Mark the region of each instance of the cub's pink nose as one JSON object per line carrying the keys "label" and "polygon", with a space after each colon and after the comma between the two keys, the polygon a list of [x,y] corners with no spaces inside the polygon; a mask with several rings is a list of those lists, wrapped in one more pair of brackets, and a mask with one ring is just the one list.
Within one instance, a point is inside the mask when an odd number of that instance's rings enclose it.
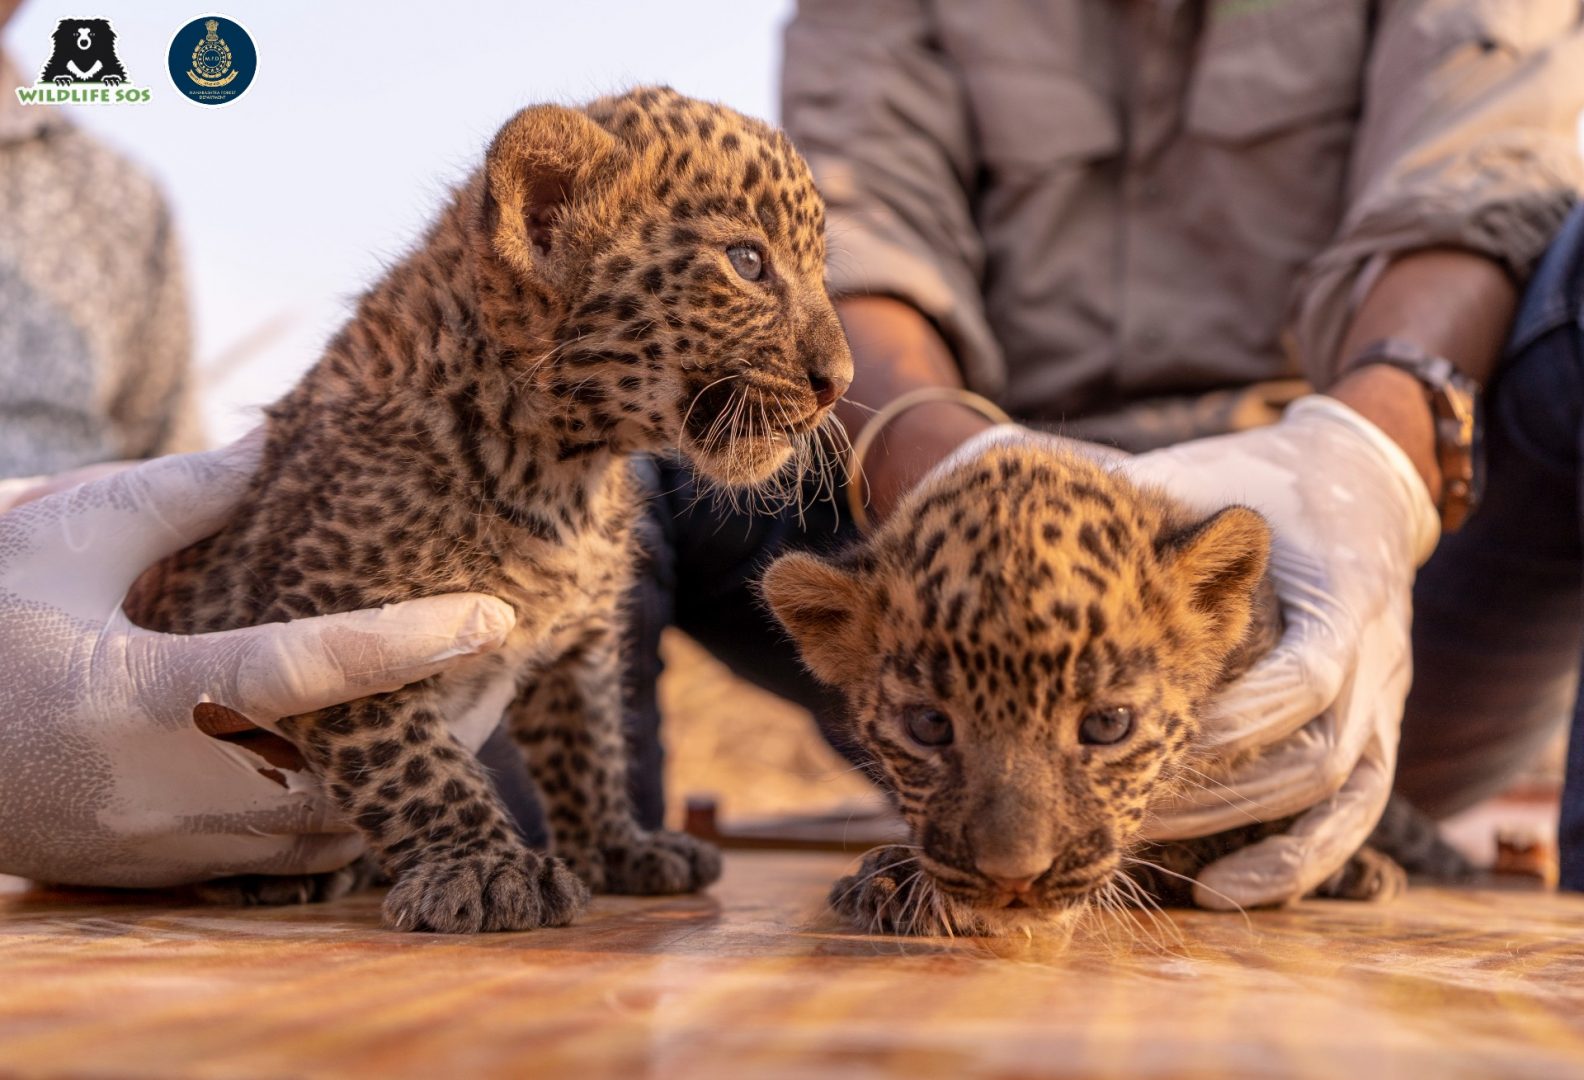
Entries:
{"label": "cub's pink nose", "polygon": [[818,373],[810,372],[808,378],[810,387],[814,395],[818,407],[822,408],[832,405],[846,389],[850,380],[839,376],[834,378]]}
{"label": "cub's pink nose", "polygon": [[1031,888],[1038,875],[1031,875],[1016,877],[1005,877],[990,875],[991,880],[1000,890],[1019,895],[1026,894]]}

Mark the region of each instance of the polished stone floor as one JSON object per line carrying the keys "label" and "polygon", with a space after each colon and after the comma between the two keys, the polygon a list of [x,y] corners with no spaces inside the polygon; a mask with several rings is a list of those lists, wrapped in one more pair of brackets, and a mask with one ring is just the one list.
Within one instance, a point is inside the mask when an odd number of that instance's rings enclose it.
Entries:
{"label": "polished stone floor", "polygon": [[1174,911],[1174,929],[1099,919],[1064,951],[1042,940],[897,940],[849,934],[822,910],[823,892],[849,859],[841,855],[731,852],[724,880],[707,895],[657,900],[603,899],[574,928],[465,938],[391,934],[378,928],[378,893],[317,907],[239,910],[182,906],[175,898],[15,891],[0,895],[0,1075],[89,1077],[816,1076],[822,1077],[1034,1075],[1456,1077],[1584,1075],[1584,899],[1534,892],[1416,890],[1386,907],[1317,902],[1248,916]]}

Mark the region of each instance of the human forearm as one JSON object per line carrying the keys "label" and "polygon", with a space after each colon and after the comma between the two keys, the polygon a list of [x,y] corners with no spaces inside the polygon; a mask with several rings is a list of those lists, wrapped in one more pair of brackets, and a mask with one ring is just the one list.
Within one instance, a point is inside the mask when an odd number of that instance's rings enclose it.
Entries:
{"label": "human forearm", "polygon": [[[912,390],[931,386],[962,387],[962,378],[949,348],[927,319],[909,304],[888,297],[862,296],[839,300],[836,305],[854,357],[855,376],[853,385],[836,410],[855,439],[876,409]],[[915,406],[891,420],[862,463],[870,517],[879,521],[914,483],[963,442],[992,425],[991,421],[968,407],[950,402],[931,402]]]}
{"label": "human forearm", "polygon": [[1452,362],[1462,372],[1483,386],[1493,374],[1516,307],[1518,292],[1500,265],[1480,255],[1452,249],[1428,249],[1396,258],[1381,274],[1357,310],[1337,356],[1334,370],[1341,374],[1325,391],[1367,417],[1403,449],[1424,480],[1432,500],[1439,501],[1442,481],[1436,455],[1434,419],[1422,385],[1407,372],[1376,364],[1349,370],[1355,358],[1369,345],[1386,338],[1404,339]]}

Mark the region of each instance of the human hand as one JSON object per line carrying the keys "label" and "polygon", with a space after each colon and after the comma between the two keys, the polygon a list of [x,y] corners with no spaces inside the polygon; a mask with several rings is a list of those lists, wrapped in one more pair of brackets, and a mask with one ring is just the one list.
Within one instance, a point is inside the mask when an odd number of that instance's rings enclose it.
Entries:
{"label": "human hand", "polygon": [[137,461],[122,460],[92,464],[53,475],[0,479],[0,514],[24,504],[63,490],[104,477],[137,465]]}
{"label": "human hand", "polygon": [[1366,841],[1391,792],[1401,715],[1411,679],[1410,631],[1412,579],[1439,539],[1439,522],[1424,484],[1401,449],[1365,419],[1338,401],[1318,395],[1299,400],[1276,425],[1146,453],[1121,465],[1130,474],[1207,513],[1237,502],[1259,510],[1275,533],[1270,566],[1287,625],[1279,646],[1223,692],[1205,719],[1204,734],[1217,757],[1244,760],[1224,782],[1209,784],[1162,809],[1148,836],[1158,840],[1207,835],[1250,822],[1300,815],[1288,830],[1212,863],[1199,874],[1194,897],[1204,907],[1267,905],[1299,898],[1332,874]]}
{"label": "human hand", "polygon": [[279,719],[410,684],[500,644],[515,621],[508,605],[477,593],[435,597],[369,610],[194,636],[157,634],[131,625],[119,606],[127,590],[148,565],[217,530],[243,500],[262,442],[254,437],[220,451],[161,459],[0,512],[0,872],[65,884],[159,887],[242,873],[314,873],[338,868],[358,856],[362,842],[309,774],[274,768],[243,747],[212,738],[194,726],[194,705],[214,701],[267,728]]}

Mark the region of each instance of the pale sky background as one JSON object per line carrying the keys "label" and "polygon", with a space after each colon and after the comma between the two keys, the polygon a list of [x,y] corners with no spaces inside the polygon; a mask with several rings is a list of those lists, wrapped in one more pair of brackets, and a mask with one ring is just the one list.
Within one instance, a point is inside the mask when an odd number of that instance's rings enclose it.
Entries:
{"label": "pale sky background", "polygon": [[[206,426],[213,442],[237,436],[257,422],[257,408],[279,396],[315,358],[358,294],[418,237],[450,186],[475,166],[494,131],[521,106],[543,101],[575,102],[640,83],[657,82],[770,119],[775,117],[780,37],[792,0],[543,0],[397,4],[352,0],[231,0],[216,9],[160,0],[28,0],[4,32],[4,48],[25,74],[36,74],[58,19],[70,16],[109,16],[131,81],[154,90],[148,105],[70,108],[71,117],[129,156],[160,180],[176,211],[185,246]],[[165,57],[174,32],[197,16],[219,12],[248,28],[259,50],[259,70],[253,85],[231,105],[213,110],[192,104],[171,85]]]}

